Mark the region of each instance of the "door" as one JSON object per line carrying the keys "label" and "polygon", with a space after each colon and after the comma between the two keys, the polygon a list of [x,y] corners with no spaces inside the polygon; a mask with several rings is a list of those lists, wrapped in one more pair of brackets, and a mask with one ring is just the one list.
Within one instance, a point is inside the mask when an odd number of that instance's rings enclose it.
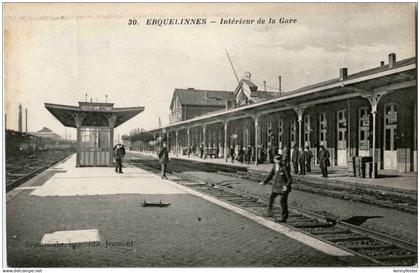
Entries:
{"label": "door", "polygon": [[397,147],[396,143],[397,127],[397,123],[398,113],[397,106],[395,103],[391,103],[384,106],[384,169],[397,170]]}
{"label": "door", "polygon": [[340,166],[346,166],[347,162],[347,155],[346,151],[347,145],[347,125],[346,110],[340,110],[338,111],[337,112],[337,165]]}

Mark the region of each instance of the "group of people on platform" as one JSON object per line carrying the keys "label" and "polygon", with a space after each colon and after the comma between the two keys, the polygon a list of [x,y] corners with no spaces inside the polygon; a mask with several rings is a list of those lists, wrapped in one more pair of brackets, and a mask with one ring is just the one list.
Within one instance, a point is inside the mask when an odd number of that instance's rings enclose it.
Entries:
{"label": "group of people on platform", "polygon": [[[302,175],[311,172],[311,163],[313,158],[313,154],[309,146],[306,146],[305,149],[295,146],[290,154],[288,149],[284,148],[281,155],[283,164],[290,172],[291,170],[290,162],[291,164],[292,162],[294,174]],[[250,145],[244,150],[242,145],[237,145],[236,149],[232,146],[229,147],[228,154],[232,164],[235,160],[242,163],[250,164],[251,161],[255,161],[255,151],[254,147]],[[266,151],[259,147],[257,152],[259,156],[257,159],[259,164],[267,162],[270,163],[275,163],[275,157],[279,156],[278,149],[273,148],[269,145]],[[322,174],[323,177],[328,177],[328,168],[330,165],[329,157],[330,157],[329,151],[321,145],[318,155],[318,159]],[[122,174],[122,160],[125,154],[125,146],[120,144],[114,145],[114,157],[116,162],[115,171]],[[162,147],[158,154],[159,159],[162,166],[162,178],[166,179],[166,167],[169,161],[169,154],[166,143],[162,142]],[[205,159],[206,157],[204,146],[202,143],[199,148],[199,154],[200,158]],[[214,152],[215,158],[218,158],[219,150],[217,147]],[[193,150],[192,146],[188,151],[188,158]]]}

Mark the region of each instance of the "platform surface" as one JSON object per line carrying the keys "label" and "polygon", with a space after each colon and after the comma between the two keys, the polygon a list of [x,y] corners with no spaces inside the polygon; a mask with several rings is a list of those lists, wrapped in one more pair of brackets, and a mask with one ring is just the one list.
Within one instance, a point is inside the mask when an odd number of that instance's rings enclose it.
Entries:
{"label": "platform surface", "polygon": [[[7,259],[9,267],[203,267],[240,267],[291,266],[295,267],[318,266],[361,266],[359,258],[345,255],[339,251],[328,254],[317,246],[295,240],[287,234],[273,230],[234,211],[199,197],[167,180],[162,180],[157,176],[139,168],[123,168],[124,174],[118,174],[111,168],[76,168],[74,155],[7,194]],[[140,205],[144,202],[159,202],[172,203],[167,207],[144,207]]]}

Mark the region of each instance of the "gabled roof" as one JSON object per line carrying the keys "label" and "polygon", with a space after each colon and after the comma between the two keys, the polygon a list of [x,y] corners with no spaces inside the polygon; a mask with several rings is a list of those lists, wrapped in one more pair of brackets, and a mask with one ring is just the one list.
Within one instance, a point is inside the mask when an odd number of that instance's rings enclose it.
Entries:
{"label": "gabled roof", "polygon": [[52,132],[52,130],[46,127],[43,127],[42,129],[37,132]]}
{"label": "gabled roof", "polygon": [[227,91],[205,90],[200,90],[192,88],[184,89],[180,89],[176,88],[174,91],[170,106],[170,109],[173,109],[175,98],[179,98],[181,105],[189,105],[212,106],[225,106],[227,100],[233,100],[235,94],[231,91]]}
{"label": "gabled roof", "polygon": [[238,92],[242,91],[245,85],[247,90],[248,88],[250,92],[250,95],[244,93],[243,95],[248,97],[248,100],[254,103],[263,101],[275,98],[281,95],[280,94],[276,92],[258,91],[258,86],[254,84],[251,80],[245,79],[241,79],[236,88],[235,89],[235,97],[237,96]]}

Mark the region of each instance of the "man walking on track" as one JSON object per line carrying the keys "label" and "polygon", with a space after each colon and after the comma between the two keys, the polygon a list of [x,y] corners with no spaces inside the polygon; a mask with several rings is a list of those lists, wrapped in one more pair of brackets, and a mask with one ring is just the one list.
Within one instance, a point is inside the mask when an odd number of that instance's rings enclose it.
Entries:
{"label": "man walking on track", "polygon": [[115,171],[115,172],[119,173],[123,173],[122,170],[122,160],[125,155],[125,150],[124,146],[118,143],[114,148],[114,157],[116,162]]}
{"label": "man walking on track", "polygon": [[159,162],[161,165],[161,179],[167,179],[166,174],[167,165],[169,161],[169,157],[167,148],[165,142],[163,142],[162,147],[159,153],[158,154]]}
{"label": "man walking on track", "polygon": [[267,215],[268,217],[272,217],[272,209],[275,198],[280,194],[280,204],[282,213],[281,214],[281,219],[277,222],[286,222],[288,217],[288,201],[287,203],[288,195],[291,190],[292,179],[290,174],[286,167],[282,161],[281,156],[278,155],[274,157],[274,164],[270,172],[266,177],[259,185],[263,185],[267,184],[269,180],[273,180],[272,190],[271,194],[269,198],[269,205]]}

